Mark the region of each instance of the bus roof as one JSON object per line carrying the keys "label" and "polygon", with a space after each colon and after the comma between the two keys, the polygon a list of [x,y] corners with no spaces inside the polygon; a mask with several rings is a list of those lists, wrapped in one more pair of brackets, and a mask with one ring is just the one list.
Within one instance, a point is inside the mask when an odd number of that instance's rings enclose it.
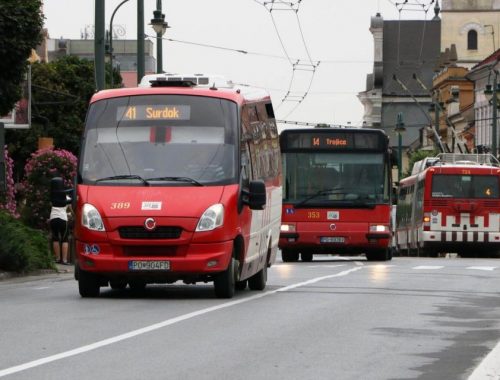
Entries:
{"label": "bus roof", "polygon": [[[226,81],[218,75],[212,83],[206,84],[204,83],[198,84],[192,81],[193,78],[184,77],[174,78],[179,80],[171,80],[163,74],[146,75],[141,82],[140,87],[103,90],[96,93],[91,99],[90,103],[105,99],[128,96],[153,95],[163,95],[167,94],[174,95],[184,95],[208,97],[218,98],[230,100],[239,104],[243,104],[248,102],[265,101],[271,102],[270,95],[263,89],[242,85],[235,85],[230,81]],[[160,85],[152,87],[149,83],[153,82],[160,83]],[[161,85],[162,81],[165,85]]]}
{"label": "bus roof", "polygon": [[411,175],[417,174],[431,167],[439,166],[440,167],[461,167],[465,166],[470,167],[477,167],[498,168],[500,165],[497,159],[492,154],[479,154],[447,153],[441,153],[434,157],[427,157],[422,160],[415,162],[413,166]]}

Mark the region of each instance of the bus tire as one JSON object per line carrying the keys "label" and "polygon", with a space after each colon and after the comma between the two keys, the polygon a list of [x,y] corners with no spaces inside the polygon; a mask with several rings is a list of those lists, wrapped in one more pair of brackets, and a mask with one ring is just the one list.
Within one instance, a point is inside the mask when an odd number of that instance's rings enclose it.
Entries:
{"label": "bus tire", "polygon": [[217,298],[231,298],[234,296],[236,283],[235,278],[235,268],[237,264],[235,259],[231,258],[227,269],[223,272],[217,275],[214,280],[214,288],[215,294]]}
{"label": "bus tire", "polygon": [[294,262],[298,261],[299,255],[299,253],[295,251],[287,250],[282,250],[281,253],[283,262]]}
{"label": "bus tire", "polygon": [[313,260],[313,253],[311,252],[302,252],[301,255],[301,260],[304,262],[312,262]]}
{"label": "bus tire", "polygon": [[254,275],[248,279],[248,285],[251,290],[260,290],[258,291],[264,290],[267,280],[267,262],[262,269]]}
{"label": "bus tire", "polygon": [[100,283],[99,278],[95,274],[88,272],[79,269],[78,278],[79,294],[80,292],[81,297],[85,298],[89,297],[94,298],[99,296],[100,292]]}

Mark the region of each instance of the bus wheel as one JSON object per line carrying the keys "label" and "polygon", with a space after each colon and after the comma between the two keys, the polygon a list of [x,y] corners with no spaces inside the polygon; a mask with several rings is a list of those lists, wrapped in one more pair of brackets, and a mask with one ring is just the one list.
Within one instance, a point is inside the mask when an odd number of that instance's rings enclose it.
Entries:
{"label": "bus wheel", "polygon": [[99,278],[95,274],[88,272],[79,269],[78,278],[79,294],[80,292],[81,297],[98,297],[100,292],[100,285]]}
{"label": "bus wheel", "polygon": [[282,250],[281,253],[283,262],[294,262],[298,261],[299,255],[299,253],[295,251],[286,250]]}
{"label": "bus wheel", "polygon": [[302,252],[301,255],[301,260],[305,262],[312,262],[313,260],[313,254],[310,252]]}
{"label": "bus wheel", "polygon": [[267,262],[262,269],[254,275],[248,279],[248,284],[250,289],[253,290],[262,290],[265,288],[267,280]]}
{"label": "bus wheel", "polygon": [[233,298],[235,291],[235,268],[237,264],[235,259],[232,257],[227,269],[223,272],[217,275],[214,280],[214,288],[215,294],[217,298]]}

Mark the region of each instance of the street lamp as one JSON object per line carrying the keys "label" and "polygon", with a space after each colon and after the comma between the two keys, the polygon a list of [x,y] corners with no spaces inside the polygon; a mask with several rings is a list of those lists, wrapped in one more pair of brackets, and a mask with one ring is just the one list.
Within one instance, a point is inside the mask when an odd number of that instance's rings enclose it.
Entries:
{"label": "street lamp", "polygon": [[110,61],[109,59],[111,69],[110,82],[110,88],[113,88],[113,49],[112,45],[113,35],[113,23],[114,17],[119,8],[125,3],[130,0],[123,0],[114,10],[111,17],[110,21],[109,32],[109,45]]}
{"label": "street lamp", "polygon": [[398,135],[398,181],[400,181],[402,176],[402,133],[406,131],[403,120],[403,115],[401,112],[397,114],[397,119],[395,131]]}
{"label": "street lamp", "polygon": [[162,54],[162,38],[167,28],[169,28],[168,24],[165,20],[165,16],[162,12],[162,0],[157,0],[157,9],[153,13],[154,18],[151,21],[149,25],[151,25],[156,33],[157,45],[157,73],[163,73]]}
{"label": "street lamp", "polygon": [[495,158],[497,157],[497,111],[499,103],[500,103],[498,98],[500,94],[500,86],[497,82],[498,73],[495,69],[495,73],[493,82],[493,86],[489,84],[487,85],[485,91],[484,89],[484,94],[491,105],[492,103],[492,140],[491,147],[492,153]]}

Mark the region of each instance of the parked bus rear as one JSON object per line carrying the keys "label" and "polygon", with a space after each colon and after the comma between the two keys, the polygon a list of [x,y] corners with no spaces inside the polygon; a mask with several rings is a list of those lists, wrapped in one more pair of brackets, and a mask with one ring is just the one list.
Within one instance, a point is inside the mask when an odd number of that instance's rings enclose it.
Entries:
{"label": "parked bus rear", "polygon": [[284,262],[298,261],[300,255],[302,261],[311,261],[314,254],[345,254],[352,255],[365,254],[368,260],[390,260],[392,256],[390,248],[391,228],[391,163],[387,136],[381,130],[367,129],[318,128],[285,130],[280,135],[284,180],[282,222],[279,244]]}

